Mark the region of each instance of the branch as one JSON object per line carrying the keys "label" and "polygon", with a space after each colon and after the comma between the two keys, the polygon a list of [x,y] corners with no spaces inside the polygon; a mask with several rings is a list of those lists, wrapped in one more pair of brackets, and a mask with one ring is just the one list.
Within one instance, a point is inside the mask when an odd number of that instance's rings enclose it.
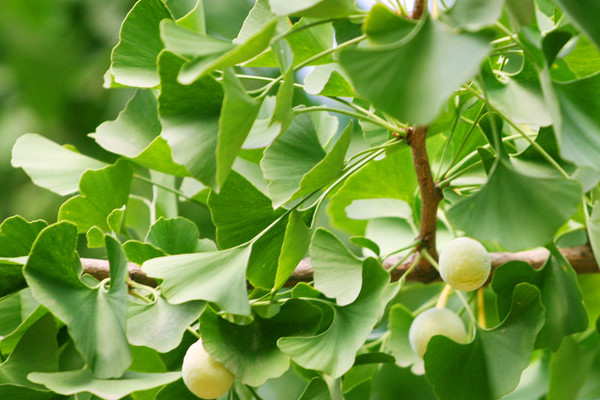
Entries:
{"label": "branch", "polygon": [[413,10],[411,16],[411,18],[417,20],[421,18],[422,16],[427,2],[424,0],[415,0],[415,2]]}
{"label": "branch", "polygon": [[[600,271],[589,245],[559,249],[578,274],[596,273]],[[523,261],[538,269],[545,263],[549,254],[548,250],[544,249],[532,250],[514,253],[490,253],[493,271],[502,264],[511,261]],[[109,266],[108,261],[95,259],[82,258],[81,262],[85,273],[94,276],[98,281],[109,277]],[[309,258],[305,258],[298,265],[285,286],[292,287],[301,282],[311,282],[313,278],[313,269]],[[137,264],[129,263],[129,275],[132,280],[151,287],[156,287],[157,283],[154,279],[147,276]],[[391,275],[391,280],[396,281],[401,278],[411,265],[411,260],[407,260],[396,268]],[[401,259],[397,256],[393,256],[386,259],[383,264],[384,268],[389,269]],[[413,270],[406,280],[425,282],[420,275],[415,274]]]}
{"label": "branch", "polygon": [[[411,148],[414,166],[421,195],[421,204],[420,227],[418,239],[422,242],[415,248],[415,254],[420,254],[420,249],[426,249],[431,256],[437,260],[438,257],[436,249],[437,214],[438,206],[443,197],[441,191],[434,183],[428,158],[426,147],[426,139],[427,127],[410,128],[407,132],[407,142]],[[423,257],[415,267],[415,274],[423,281],[428,282],[436,279],[438,274],[434,267]]]}

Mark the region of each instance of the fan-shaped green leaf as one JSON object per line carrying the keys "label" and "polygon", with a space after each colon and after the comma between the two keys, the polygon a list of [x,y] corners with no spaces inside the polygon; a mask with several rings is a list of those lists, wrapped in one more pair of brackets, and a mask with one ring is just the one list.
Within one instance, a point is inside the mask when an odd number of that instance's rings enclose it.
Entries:
{"label": "fan-shaped green leaf", "polygon": [[149,90],[138,90],[134,95],[125,108],[119,115],[116,120],[102,123],[90,136],[94,138],[99,145],[110,152],[130,158],[135,163],[151,169],[179,176],[185,176],[189,173],[184,167],[175,163],[172,158],[171,151],[165,139],[159,136],[161,132],[161,125],[158,118],[157,103],[155,95]]}
{"label": "fan-shaped green leaf", "polygon": [[199,232],[197,226],[191,221],[183,217],[171,218],[167,219],[161,217],[152,225],[146,237],[147,242],[161,249],[166,253],[171,255],[187,253],[193,253],[198,251]]}
{"label": "fan-shaped green leaf", "polygon": [[205,300],[214,302],[227,312],[240,315],[249,315],[250,309],[247,298],[246,279],[246,269],[250,252],[250,246],[243,246],[215,252],[185,254],[156,258],[145,262],[142,268],[149,276],[162,279],[161,288],[163,294],[171,304],[179,304],[194,300]]}
{"label": "fan-shaped green leaf", "polygon": [[110,72],[117,83],[128,86],[149,88],[159,84],[159,78],[157,70],[157,57],[164,47],[160,37],[159,24],[165,18],[172,19],[173,17],[162,0],[140,0],[133,7],[122,24],[119,42],[112,52]]}
{"label": "fan-shaped green leaf", "polygon": [[526,284],[520,284],[515,288],[509,313],[502,323],[493,329],[487,330],[477,327],[473,342],[466,344],[459,344],[444,336],[434,336],[429,343],[428,348],[424,356],[426,376],[433,385],[436,395],[442,400],[462,399],[467,400],[495,400],[510,392],[517,386],[522,372],[530,362],[536,336],[543,324],[543,307],[540,301],[540,294],[536,287]]}
{"label": "fan-shaped green leaf", "polygon": [[[73,339],[77,348],[89,365],[95,376],[107,378],[120,376],[132,361],[125,335],[126,305],[127,289],[126,280],[128,272],[126,259],[117,241],[106,235],[106,244],[111,270],[110,288],[101,285],[91,288],[79,278],[82,270],[79,260],[75,251],[77,242],[77,230],[75,226],[65,221],[48,227],[43,230],[35,243],[28,261],[24,269],[24,275],[36,299],[67,325],[70,335]],[[104,333],[111,332],[110,336]]]}
{"label": "fan-shaped green leaf", "polygon": [[41,387],[27,380],[27,375],[31,372],[37,371],[42,372],[52,372],[58,370],[58,345],[56,339],[57,328],[54,320],[51,315],[46,313],[45,315],[32,324],[22,337],[10,355],[0,366],[0,391],[4,385],[13,385],[40,390]]}
{"label": "fan-shaped green leaf", "polygon": [[132,345],[139,346],[146,346],[154,349],[162,353],[170,351],[177,347],[180,343],[186,330],[201,314],[205,306],[205,302],[194,301],[181,304],[175,305],[169,303],[159,296],[153,304],[142,304],[135,302],[129,302],[127,313],[127,336],[128,340]]}
{"label": "fan-shaped green leaf", "polygon": [[14,145],[12,153],[12,166],[16,168],[23,168],[35,184],[62,195],[70,194],[77,191],[80,178],[86,170],[103,168],[106,164],[61,146],[37,134],[27,134],[20,137]]}
{"label": "fan-shaped green leaf", "polygon": [[360,170],[349,177],[342,186],[331,198],[327,210],[335,226],[357,235],[363,234],[367,224],[365,221],[350,219],[345,209],[358,199],[377,199],[386,198],[403,200],[410,204],[414,201],[414,194],[417,184],[409,149],[406,148],[386,154],[385,159],[372,161]]}
{"label": "fan-shaped green leaf", "polygon": [[[254,386],[262,385],[266,380],[282,375],[290,367],[290,357],[277,347],[277,341],[280,337],[292,335],[314,334],[321,318],[320,309],[300,300],[293,299],[286,302],[275,316],[267,319],[256,316],[251,324],[242,326],[231,323],[220,317],[213,311],[209,309],[203,313],[200,323],[203,345],[211,355],[224,364],[242,383]],[[260,368],[255,367],[260,364]]]}
{"label": "fan-shaped green leaf", "polygon": [[542,246],[550,242],[556,232],[576,211],[581,199],[581,188],[578,182],[558,177],[536,177],[523,174],[516,170],[508,161],[498,160],[491,172],[487,183],[476,193],[455,203],[448,211],[448,218],[468,235],[481,240],[497,241],[508,249],[514,251],[537,246]]}
{"label": "fan-shaped green leaf", "polygon": [[220,84],[211,77],[206,77],[188,86],[181,85],[177,81],[177,74],[185,60],[169,52],[163,52],[159,58],[159,69],[161,84],[161,92],[158,99],[160,120],[163,127],[161,135],[168,143],[172,151],[173,160],[178,164],[184,165],[191,174],[205,184],[212,187],[216,185],[216,154],[219,116],[223,99],[223,90]]}
{"label": "fan-shaped green leaf", "polygon": [[362,289],[357,299],[351,304],[344,306],[330,305],[333,312],[333,319],[330,326],[323,332],[316,336],[300,337],[284,337],[278,340],[278,347],[284,352],[290,355],[293,361],[305,368],[320,370],[333,377],[339,377],[351,367],[354,361],[356,352],[364,342],[383,312],[387,303],[396,292],[397,285],[389,285],[389,273],[382,269],[375,259],[370,258],[363,261]]}
{"label": "fan-shaped green leaf", "polygon": [[586,310],[582,302],[582,295],[577,283],[576,276],[572,268],[555,248],[541,270],[534,270],[527,263],[517,261],[504,264],[495,272],[492,286],[497,295],[498,311],[500,316],[504,317],[509,311],[511,299],[515,286],[521,282],[527,282],[538,287],[541,293],[541,299],[545,309],[545,323],[537,338],[536,347],[541,348],[550,347],[554,352],[558,349],[564,336],[583,331],[588,327],[588,320]]}
{"label": "fan-shaped green leaf", "polygon": [[332,233],[323,228],[318,228],[313,237],[310,247],[311,262],[314,272],[315,288],[327,296],[336,299],[338,305],[342,306],[347,305],[355,301],[361,291],[362,281],[362,261],[351,253],[337,237]]}
{"label": "fan-shaped green leaf", "polygon": [[110,230],[106,220],[113,211],[121,208],[127,204],[133,171],[132,165],[121,159],[114,164],[98,170],[89,170],[84,173],[80,182],[80,194],[68,200],[60,207],[58,221],[69,221],[76,224],[80,233],[88,231],[91,227],[97,226],[106,232]]}
{"label": "fan-shaped green leaf", "polygon": [[117,400],[133,392],[150,389],[159,386],[175,381],[181,377],[181,372],[149,373],[126,371],[122,376],[117,379],[99,379],[94,377],[89,369],[51,373],[32,373],[28,376],[31,381],[44,385],[54,392],[66,395],[70,395],[82,392],[89,392],[103,399],[110,400]]}
{"label": "fan-shaped green leaf", "polygon": [[492,25],[500,18],[504,4],[504,0],[496,0],[483,2],[479,0],[457,0],[449,11],[444,15],[446,22],[455,27],[465,29],[472,31],[478,31],[484,28]]}
{"label": "fan-shaped green leaf", "polygon": [[268,47],[273,36],[277,25],[277,21],[271,21],[265,25],[262,29],[229,51],[217,57],[198,57],[188,62],[182,67],[178,77],[178,81],[184,84],[190,84],[216,69],[222,69],[240,64],[253,58],[262,52]]}
{"label": "fan-shaped green leaf", "polygon": [[160,22],[160,32],[161,38],[165,46],[166,50],[184,56],[200,56],[221,55],[235,47],[231,42],[205,35],[193,30],[183,27],[179,23],[167,19]]}
{"label": "fan-shaped green leaf", "polygon": [[600,72],[587,78],[564,83],[555,83],[553,87],[558,109],[552,115],[555,130],[559,144],[562,157],[580,166],[588,166],[600,171],[600,161],[597,155],[600,150],[600,116],[597,111],[600,107]]}
{"label": "fan-shaped green leaf", "polygon": [[339,18],[357,14],[358,10],[353,0],[297,0],[293,2],[282,0],[270,0],[269,2],[273,12],[278,15],[298,15],[321,18]]}
{"label": "fan-shaped green leaf", "polygon": [[488,52],[490,36],[485,32],[473,33],[453,31],[441,23],[426,17],[409,41],[402,40],[393,44],[369,48],[365,47],[345,50],[340,53],[340,63],[348,73],[358,94],[369,100],[379,109],[389,113],[400,120],[419,125],[425,125],[433,121],[450,95],[461,85],[477,73],[481,62]]}

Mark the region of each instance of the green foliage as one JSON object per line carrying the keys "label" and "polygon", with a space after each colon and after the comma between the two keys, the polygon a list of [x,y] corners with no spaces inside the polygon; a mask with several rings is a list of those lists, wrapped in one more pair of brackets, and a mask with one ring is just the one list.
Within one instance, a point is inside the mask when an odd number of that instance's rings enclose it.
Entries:
{"label": "green foliage", "polygon": [[[600,296],[598,275],[578,276],[558,247],[589,243],[597,256],[600,245],[600,163],[600,60],[597,4],[588,0],[487,1],[457,0],[450,8],[436,3],[418,20],[410,19],[401,2],[380,2],[365,12],[352,0],[259,0],[252,2],[138,0],[124,19],[104,83],[113,92],[128,86],[131,97],[117,117],[100,124],[89,136],[102,152],[92,156],[33,133],[23,135],[13,144],[12,166],[23,169],[35,184],[63,197],[56,224],[10,216],[0,227],[0,398],[192,399],[179,373],[186,348],[201,335],[206,350],[237,377],[228,399],[374,400],[404,397],[418,399],[583,399],[600,397],[596,376],[600,373]],[[439,251],[454,235],[480,239],[489,251],[508,252],[544,247],[551,251],[542,267],[535,270],[522,260],[500,265],[479,301],[475,295],[439,293],[441,286],[409,282],[381,266],[396,263],[391,269],[417,265],[413,278],[424,279],[417,261],[436,232]],[[456,311],[466,325],[470,340],[462,345],[442,336],[432,337],[423,360],[412,351],[407,334],[416,315],[436,304]],[[416,150],[414,125],[427,127],[426,158]],[[438,207],[427,195],[424,172],[430,172],[442,198]],[[310,258],[312,277],[303,274]]]}

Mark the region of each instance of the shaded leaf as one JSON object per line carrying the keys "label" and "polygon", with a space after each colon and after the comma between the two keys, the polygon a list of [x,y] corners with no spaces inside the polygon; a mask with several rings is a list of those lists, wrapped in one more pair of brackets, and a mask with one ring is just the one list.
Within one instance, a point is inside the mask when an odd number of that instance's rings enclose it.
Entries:
{"label": "shaded leaf", "polygon": [[376,44],[390,44],[406,38],[408,34],[414,30],[418,23],[417,21],[397,15],[395,12],[381,3],[376,3],[371,9],[363,25],[363,29],[370,41]]}
{"label": "shaded leaf", "polygon": [[89,369],[81,370],[52,373],[43,373],[39,372],[29,374],[29,379],[34,382],[42,384],[51,390],[58,393],[69,395],[81,392],[89,392],[103,399],[110,400],[117,400],[132,392],[149,389],[169,383],[181,378],[181,372],[147,373],[127,371],[118,379],[99,379],[94,377]]}
{"label": "shaded leaf", "polygon": [[600,255],[600,201],[596,201],[593,206],[592,212],[589,221],[587,221],[587,231],[589,239],[590,244],[592,248],[593,253],[597,263],[599,259]]}
{"label": "shaded leaf", "polygon": [[106,220],[113,211],[126,205],[128,200],[133,169],[129,163],[120,159],[116,163],[99,170],[89,170],[84,173],[80,182],[80,194],[66,201],[60,208],[58,217],[59,221],[69,221],[76,224],[79,233],[84,233],[92,227],[97,226],[106,232],[110,230]]}
{"label": "shaded leaf", "polygon": [[208,203],[212,219],[216,227],[216,235],[217,243],[222,249],[236,246],[248,242],[283,214],[283,210],[273,210],[271,200],[246,179],[234,171],[230,175],[219,193],[213,192],[209,195]]}
{"label": "shaded leaf", "polygon": [[206,77],[186,87],[177,82],[177,73],[185,61],[170,52],[163,52],[159,59],[159,69],[161,84],[161,92],[158,99],[160,120],[163,127],[161,135],[168,143],[172,151],[173,160],[180,165],[184,165],[191,174],[206,185],[212,187],[216,185],[216,153],[219,116],[223,99],[223,90],[220,84],[211,77]]}
{"label": "shaded leaf", "polygon": [[474,340],[467,344],[459,344],[444,336],[438,335],[433,337],[424,356],[426,377],[433,384],[436,395],[441,399],[453,399],[476,400],[497,399],[513,390],[517,386],[522,372],[530,362],[536,336],[543,323],[543,310],[538,289],[527,284],[520,284],[515,288],[509,313],[501,324],[492,329],[487,330],[477,327]]}
{"label": "shaded leaf", "polygon": [[129,240],[122,245],[124,251],[129,261],[139,265],[141,265],[146,261],[153,258],[160,257],[168,255],[160,249],[151,244],[133,240]]}
{"label": "shaded leaf", "polygon": [[145,262],[142,268],[149,276],[162,279],[161,287],[162,293],[171,304],[179,304],[194,300],[205,300],[214,302],[225,311],[235,314],[244,315],[249,315],[250,309],[247,298],[246,279],[246,268],[250,252],[250,246],[243,246],[215,252],[185,254],[156,258]]}
{"label": "shaded leaf", "polygon": [[[290,357],[277,347],[277,341],[280,337],[292,335],[314,334],[321,317],[320,310],[303,301],[293,299],[287,301],[275,316],[267,319],[256,316],[251,324],[245,325],[238,325],[231,323],[220,317],[213,311],[209,309],[203,313],[200,323],[201,333],[206,350],[214,357],[221,362],[244,384],[255,386],[261,385],[268,379],[282,375],[290,367]],[[260,364],[260,368],[255,367]]]}
{"label": "shaded leaf", "polygon": [[61,146],[37,134],[27,134],[20,137],[16,142],[13,148],[11,162],[13,167],[23,169],[35,184],[61,195],[71,194],[77,191],[80,178],[86,170],[103,168],[106,164]]}
{"label": "shaded leaf", "polygon": [[[600,164],[597,155],[600,150],[600,115],[596,112],[600,107],[600,72],[589,77],[565,83],[555,83],[553,86],[558,108],[552,115],[555,130],[559,144],[562,157],[580,166],[588,166],[600,171]],[[550,107],[551,111],[555,109]]]}
{"label": "shaded leaf", "polygon": [[0,391],[4,385],[13,385],[41,390],[41,387],[27,380],[27,375],[32,371],[49,372],[58,371],[58,345],[56,339],[57,328],[53,318],[50,314],[46,314],[28,328],[8,358],[0,366]]}
{"label": "shaded leaf", "polygon": [[278,340],[278,345],[281,350],[290,355],[293,361],[305,368],[320,370],[333,377],[338,377],[351,368],[357,351],[364,342],[383,312],[387,303],[395,293],[397,286],[389,284],[389,273],[382,269],[376,260],[368,258],[363,263],[362,289],[357,299],[351,304],[344,306],[331,305],[325,307],[330,307],[333,312],[333,319],[329,327],[323,332],[315,336],[301,337],[284,337]]}
{"label": "shaded leaf", "polygon": [[268,189],[270,197],[273,199],[274,207],[278,207],[291,200],[307,195],[331,182],[342,172],[344,157],[352,136],[352,125],[346,128],[342,135],[327,154],[321,146],[317,132],[309,116],[304,114],[296,116],[288,128],[265,152],[261,164],[265,177],[269,182]]}
{"label": "shaded leaf", "polygon": [[553,0],[588,36],[595,44],[600,49],[600,27],[597,22],[597,16],[600,15],[600,4],[592,0]]}
{"label": "shaded leaf", "polygon": [[442,106],[456,89],[478,72],[479,64],[488,53],[490,36],[485,32],[473,33],[463,32],[458,34],[439,22],[426,17],[418,28],[418,32],[409,41],[401,41],[385,46],[368,48],[368,47],[343,50],[340,54],[340,62],[350,77],[358,94],[369,100],[379,109],[388,113],[402,121],[418,125],[428,125],[440,111]]}
{"label": "shaded leaf", "polygon": [[412,374],[409,369],[403,369],[391,364],[384,364],[373,379],[372,393],[368,400],[385,400],[393,398],[409,398],[412,400],[431,400],[436,399],[431,385],[424,376]]}
{"label": "shaded leaf", "polygon": [[[108,290],[102,285],[91,288],[80,279],[82,268],[76,253],[77,231],[73,224],[62,222],[45,228],[34,245],[28,261],[24,268],[24,275],[36,299],[67,325],[70,336],[96,377],[119,377],[130,364],[131,359],[125,335],[126,304],[127,290],[126,279],[128,273],[126,259],[117,241],[106,235],[106,245],[110,266],[111,284]],[[107,331],[112,333],[106,336]]]}
{"label": "shaded leaf", "polygon": [[558,177],[536,177],[523,174],[516,170],[508,161],[498,160],[491,172],[487,182],[478,192],[455,203],[448,211],[448,217],[451,222],[464,231],[467,235],[483,241],[496,241],[506,248],[513,251],[521,250],[529,247],[542,246],[550,242],[556,232],[576,211],[581,198],[581,188],[578,182]]}
{"label": "shaded leaf", "polygon": [[123,22],[120,33],[120,41],[112,51],[110,71],[116,82],[127,86],[142,87],[153,87],[159,84],[159,77],[157,71],[157,57],[164,47],[160,37],[159,26],[161,20],[173,18],[162,0],[140,0],[133,7]]}
{"label": "shaded leaf", "polygon": [[232,69],[229,68],[225,70],[223,82],[224,88],[224,97],[223,104],[219,121],[219,131],[216,149],[216,180],[219,187],[223,185],[232,167],[234,162],[246,139],[257,117],[262,101],[251,98],[247,93]]}
{"label": "shaded leaf", "polygon": [[588,320],[586,311],[582,301],[582,295],[577,283],[576,276],[572,268],[560,254],[554,249],[541,270],[534,270],[526,263],[517,261],[507,263],[500,267],[494,275],[492,286],[497,295],[498,312],[502,319],[509,311],[511,298],[516,285],[521,282],[527,282],[538,287],[541,293],[541,299],[545,309],[545,323],[537,338],[536,348],[543,348],[548,347],[555,351],[558,349],[564,336],[585,330],[588,326]]}

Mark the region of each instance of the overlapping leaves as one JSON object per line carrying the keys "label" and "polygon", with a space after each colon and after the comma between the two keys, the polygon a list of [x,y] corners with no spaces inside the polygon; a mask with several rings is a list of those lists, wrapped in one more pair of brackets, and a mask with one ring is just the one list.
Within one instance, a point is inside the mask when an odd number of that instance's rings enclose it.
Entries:
{"label": "overlapping leaves", "polygon": [[116,239],[106,236],[106,243],[111,269],[110,289],[102,285],[91,287],[80,279],[81,265],[75,251],[77,239],[77,228],[70,223],[62,222],[45,228],[40,234],[34,245],[24,271],[27,282],[37,300],[67,325],[69,332],[78,349],[96,377],[103,378],[119,377],[131,362],[129,348],[125,335],[126,306],[127,288],[125,281],[127,274],[126,259]]}

